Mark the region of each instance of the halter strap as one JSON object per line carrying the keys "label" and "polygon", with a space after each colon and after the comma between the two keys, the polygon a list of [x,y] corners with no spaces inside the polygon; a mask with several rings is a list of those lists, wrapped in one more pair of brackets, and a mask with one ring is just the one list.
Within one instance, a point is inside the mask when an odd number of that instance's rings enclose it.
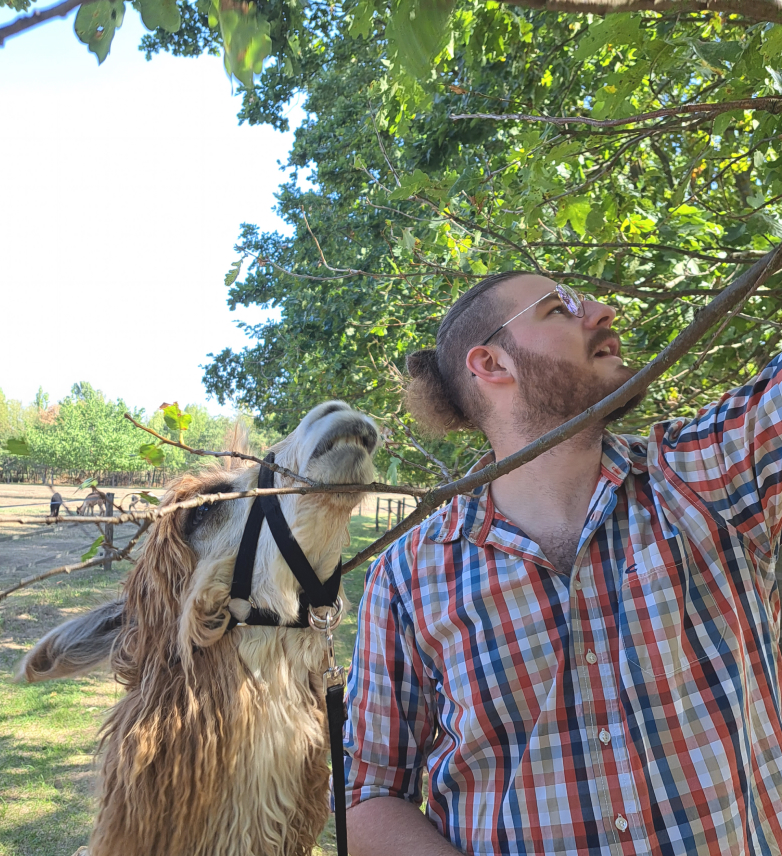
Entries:
{"label": "halter strap", "polygon": [[[334,571],[325,584],[320,581],[292,533],[282,511],[278,495],[264,495],[255,497],[244,531],[235,563],[230,597],[249,601],[251,605],[250,614],[242,623],[255,626],[273,626],[303,628],[309,627],[308,614],[309,607],[333,606],[337,599],[341,577],[342,562],[341,557]],[[283,622],[280,616],[271,610],[259,608],[252,603],[251,596],[252,579],[259,536],[265,519],[268,523],[271,533],[280,552],[304,591],[299,596],[299,614],[296,622]],[[274,473],[271,468],[261,465],[257,487],[264,489],[274,487]],[[232,615],[226,628],[226,632],[241,623]],[[264,460],[269,463],[274,463],[275,455],[271,451]]]}

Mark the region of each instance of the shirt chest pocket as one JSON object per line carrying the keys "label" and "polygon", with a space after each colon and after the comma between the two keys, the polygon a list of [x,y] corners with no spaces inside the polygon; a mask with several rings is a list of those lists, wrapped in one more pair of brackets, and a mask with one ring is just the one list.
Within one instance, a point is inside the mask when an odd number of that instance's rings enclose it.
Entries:
{"label": "shirt chest pocket", "polygon": [[682,543],[677,536],[675,548],[666,552],[675,556],[673,561],[663,560],[661,551],[656,547],[636,553],[634,565],[626,571],[619,604],[619,624],[621,644],[628,663],[652,677],[672,676],[689,668],[693,663],[718,657],[727,646],[723,636],[727,626],[706,580],[692,557],[685,550],[677,549]]}

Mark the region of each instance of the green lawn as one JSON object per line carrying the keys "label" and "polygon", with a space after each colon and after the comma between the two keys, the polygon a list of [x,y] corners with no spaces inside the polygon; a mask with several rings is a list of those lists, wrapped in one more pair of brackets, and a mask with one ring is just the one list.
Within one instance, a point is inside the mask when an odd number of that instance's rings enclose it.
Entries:
{"label": "green lawn", "polygon": [[[11,680],[13,667],[29,645],[51,627],[81,611],[115,596],[128,565],[116,567],[108,577],[95,572],[53,579],[20,592],[0,604],[0,856],[68,856],[87,841],[94,807],[91,792],[94,776],[94,757],[98,731],[106,712],[122,691],[111,678],[97,675],[78,680],[29,685],[14,684]],[[356,630],[356,608],[362,594],[366,565],[345,577],[345,588],[352,607],[335,634],[338,661],[346,666],[350,662]],[[376,539],[374,519],[353,517],[350,528],[351,544],[345,555],[352,555]],[[322,837],[322,854],[335,854],[333,826],[331,820]]]}

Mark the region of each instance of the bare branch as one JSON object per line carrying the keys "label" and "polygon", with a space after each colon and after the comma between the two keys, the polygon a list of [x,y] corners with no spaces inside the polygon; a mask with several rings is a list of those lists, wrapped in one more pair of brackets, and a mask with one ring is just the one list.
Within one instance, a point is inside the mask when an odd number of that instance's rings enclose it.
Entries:
{"label": "bare branch", "polygon": [[427,488],[420,488],[408,485],[392,485],[384,483],[373,482],[366,484],[328,484],[316,483],[309,485],[250,490],[244,491],[197,495],[187,500],[139,512],[127,512],[113,517],[83,516],[74,516],[65,518],[47,517],[26,517],[11,515],[0,515],[0,522],[26,524],[36,523],[50,525],[57,523],[80,524],[109,523],[118,524],[148,520],[153,521],[182,509],[192,508],[207,504],[266,495],[341,493],[376,493],[399,494],[414,496],[424,496],[429,492]]}
{"label": "bare branch", "polygon": [[[0,602],[15,591],[56,575],[68,573],[73,571],[96,566],[104,563],[106,559],[106,555],[76,564],[61,566],[35,576],[22,579],[16,584],[0,593]],[[151,525],[151,521],[147,520],[142,523],[135,534],[120,552],[111,545],[104,545],[104,550],[109,547],[113,555],[112,558],[117,561],[129,559],[133,549],[143,535]]]}
{"label": "bare branch", "polygon": [[776,114],[782,111],[782,97],[769,96],[743,99],[728,102],[685,104],[677,107],[665,108],[624,118],[604,120],[598,120],[587,117],[553,117],[514,113],[496,114],[486,113],[464,114],[452,114],[448,117],[454,121],[469,119],[488,119],[502,121],[516,121],[539,122],[557,125],[584,124],[592,127],[607,128],[623,126],[670,116],[698,113],[709,113],[715,115],[737,109],[760,110]]}
{"label": "bare branch", "polygon": [[379,539],[360,552],[344,565],[343,573],[349,572],[390,544],[423,520],[438,507],[458,494],[467,493],[496,479],[533,460],[611,413],[644,390],[693,347],[708,330],[736,306],[742,304],[751,293],[782,266],[782,245],[779,245],[739,277],[697,313],[693,321],[653,360],[617,390],[580,414],[517,452],[498,462],[494,462],[482,469],[453,482],[434,489],[428,493],[414,511]]}
{"label": "bare branch", "polygon": [[6,39],[10,37],[40,24],[55,17],[65,17],[76,7],[97,1],[95,0],[65,0],[60,3],[42,10],[36,10],[32,14],[18,17],[9,24],[0,28],[0,47],[2,47]]}
{"label": "bare branch", "polygon": [[217,452],[203,449],[195,449],[182,443],[163,436],[157,432],[135,420],[129,413],[125,413],[124,418],[128,420],[136,427],[154,436],[164,443],[184,450],[191,454],[199,456],[230,457],[257,463],[270,469],[274,472],[314,487],[315,482],[307,477],[297,474],[286,468],[251,455],[247,455],[234,451]]}
{"label": "bare branch", "polygon": [[88,561],[75,564],[62,566],[32,577],[24,578],[14,585],[4,591],[0,591],[0,602],[14,592],[20,589],[59,574],[68,574],[73,571],[104,564],[105,558],[102,556]]}
{"label": "bare branch", "polygon": [[410,429],[396,413],[395,418],[398,423],[409,440],[418,451],[428,460],[438,468],[447,482],[453,481],[454,475],[442,461],[438,459],[424,448],[417,440]]}

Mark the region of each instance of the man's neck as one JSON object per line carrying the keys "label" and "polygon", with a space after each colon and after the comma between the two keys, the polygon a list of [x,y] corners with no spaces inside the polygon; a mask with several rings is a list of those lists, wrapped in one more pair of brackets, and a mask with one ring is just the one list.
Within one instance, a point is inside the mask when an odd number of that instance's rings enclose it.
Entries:
{"label": "man's neck", "polygon": [[[588,436],[579,435],[544,453],[533,461],[492,482],[491,493],[495,505],[504,515],[517,524],[534,540],[543,543],[545,531],[555,529],[581,531],[588,510],[589,502],[599,477],[602,453],[602,435],[595,432]],[[497,461],[517,451],[535,439],[517,434],[493,438],[492,444]]]}

